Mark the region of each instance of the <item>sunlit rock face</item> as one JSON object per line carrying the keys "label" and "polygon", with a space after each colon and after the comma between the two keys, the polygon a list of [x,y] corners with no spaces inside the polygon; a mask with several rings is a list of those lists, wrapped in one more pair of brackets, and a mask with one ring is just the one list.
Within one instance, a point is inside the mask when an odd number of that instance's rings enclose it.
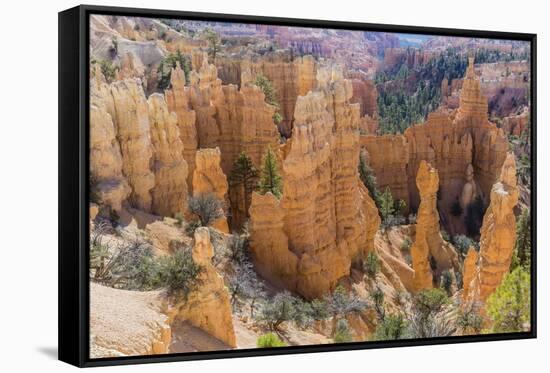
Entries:
{"label": "sunlit rock face", "polygon": [[[449,206],[460,199],[465,184],[476,184],[476,193],[488,204],[491,188],[505,159],[507,148],[507,141],[504,132],[488,120],[488,111],[487,98],[482,94],[479,80],[474,72],[472,58],[463,81],[458,110],[454,112],[439,110],[429,114],[425,123],[407,128],[403,135],[361,136],[361,144],[368,152],[370,165],[375,172],[380,189],[390,188],[394,197],[404,200],[413,212],[418,208],[420,201],[415,179],[421,162],[426,161],[438,169],[442,215],[451,220]],[[462,233],[463,227],[458,226],[450,233]],[[473,175],[464,175],[470,164],[473,170]]]}
{"label": "sunlit rock face", "polygon": [[[259,264],[272,277],[277,277],[293,290],[309,298],[319,297],[333,289],[339,279],[349,274],[353,263],[359,264],[373,245],[373,239],[380,222],[375,205],[358,178],[357,168],[359,156],[359,105],[349,103],[352,93],[351,82],[342,78],[340,70],[331,67],[318,71],[317,80],[318,89],[298,98],[294,115],[295,121],[289,150],[282,162],[283,178],[283,195],[280,202],[274,201],[272,197],[253,196],[251,211],[251,249]],[[264,211],[279,211],[277,227],[277,245],[256,239],[255,234],[265,234]],[[285,261],[269,268],[267,254],[283,251]],[[290,272],[290,276],[280,276],[281,272]],[[270,207],[265,210],[259,209],[261,205]],[[273,258],[274,264],[281,260]]]}

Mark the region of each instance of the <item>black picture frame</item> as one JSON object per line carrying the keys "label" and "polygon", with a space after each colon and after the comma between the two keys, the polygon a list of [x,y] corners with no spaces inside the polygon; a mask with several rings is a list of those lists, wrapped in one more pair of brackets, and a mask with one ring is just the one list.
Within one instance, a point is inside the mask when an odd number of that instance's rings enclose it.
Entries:
{"label": "black picture frame", "polygon": [[[242,357],[382,348],[537,338],[537,285],[536,281],[537,265],[536,245],[537,189],[536,159],[537,103],[537,34],[377,24],[335,21],[205,13],[163,10],[82,5],[60,12],[58,16],[59,95],[58,100],[59,124],[59,240],[58,253],[59,271],[58,322],[59,360],[81,367]],[[529,41],[531,45],[531,164],[532,190],[531,194],[532,254],[531,287],[531,332],[526,332],[387,341],[359,342],[340,344],[297,346],[261,349],[248,349],[112,358],[89,359],[89,284],[88,255],[89,228],[88,189],[89,154],[88,150],[89,108],[89,14],[115,15],[249,23],[259,24],[406,33]]]}

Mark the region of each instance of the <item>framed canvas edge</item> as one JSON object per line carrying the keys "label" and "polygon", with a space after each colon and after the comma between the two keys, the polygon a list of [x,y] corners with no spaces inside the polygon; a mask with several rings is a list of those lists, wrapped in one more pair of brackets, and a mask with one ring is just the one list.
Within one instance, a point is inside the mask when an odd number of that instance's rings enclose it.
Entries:
{"label": "framed canvas edge", "polygon": [[[59,94],[58,99],[59,161],[58,165],[59,197],[58,231],[59,235],[58,252],[58,305],[59,309],[58,320],[59,360],[81,367],[86,367],[247,357],[386,348],[528,339],[537,338],[537,293],[536,274],[537,270],[536,219],[536,180],[537,84],[537,34],[525,33],[366,23],[197,12],[89,5],[81,5],[59,12],[58,65]],[[528,41],[531,45],[531,178],[531,229],[532,251],[531,284],[531,328],[529,332],[446,337],[389,341],[358,342],[339,344],[293,346],[278,348],[232,350],[90,359],[89,354],[90,349],[89,332],[89,290],[88,267],[89,211],[88,207],[89,139],[88,133],[89,125],[89,18],[90,14],[117,15],[144,17],[159,17],[304,27],[318,27],[368,31],[410,33],[462,37],[486,38]],[[62,23],[76,22],[77,35],[62,32]],[[71,48],[78,54],[76,60],[70,52]],[[64,61],[69,54],[74,62]],[[71,155],[77,146],[78,157]],[[72,78],[66,76],[68,70]],[[78,66],[71,66],[77,61]],[[77,181],[72,180],[77,174]]]}

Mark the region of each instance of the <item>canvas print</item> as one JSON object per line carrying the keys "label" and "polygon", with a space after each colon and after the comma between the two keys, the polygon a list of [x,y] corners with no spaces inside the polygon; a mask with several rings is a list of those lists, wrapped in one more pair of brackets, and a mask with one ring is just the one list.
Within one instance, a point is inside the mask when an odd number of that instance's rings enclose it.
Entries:
{"label": "canvas print", "polygon": [[531,331],[531,48],[530,42],[443,36],[92,14],[89,20],[89,312],[89,357],[97,358],[242,349],[265,349],[358,342],[409,340]]}

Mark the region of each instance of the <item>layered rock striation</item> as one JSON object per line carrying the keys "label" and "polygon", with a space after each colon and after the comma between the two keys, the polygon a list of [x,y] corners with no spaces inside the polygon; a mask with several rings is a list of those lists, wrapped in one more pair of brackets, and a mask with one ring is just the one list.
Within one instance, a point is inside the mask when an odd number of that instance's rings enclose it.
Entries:
{"label": "layered rock striation", "polygon": [[486,97],[481,93],[480,83],[474,72],[472,58],[461,89],[459,107],[456,113],[440,110],[429,114],[425,123],[407,128],[403,135],[361,136],[361,144],[369,153],[370,165],[375,172],[380,189],[390,188],[394,197],[404,200],[414,212],[420,203],[420,196],[416,188],[416,177],[420,163],[424,160],[433,165],[439,172],[441,196],[445,199],[442,204],[443,214],[447,215],[448,207],[459,198],[464,184],[468,181],[464,177],[466,168],[471,164],[474,171],[473,178],[479,187],[480,196],[487,202],[493,182],[498,178],[498,172],[504,161],[507,149],[507,141],[504,132],[488,120],[488,106]]}
{"label": "layered rock striation", "polygon": [[[279,203],[273,196],[265,197],[253,196],[251,209],[251,249],[258,268],[267,277],[276,279],[290,289],[310,298],[319,297],[333,289],[339,279],[349,274],[352,264],[360,264],[366,253],[373,248],[373,239],[380,222],[375,205],[358,178],[357,167],[359,155],[359,105],[349,103],[352,93],[351,82],[342,78],[341,72],[337,69],[330,67],[318,71],[317,78],[318,89],[298,98],[294,115],[295,120],[290,146],[282,163],[283,177],[283,195]],[[266,211],[274,212],[277,221],[267,222]],[[276,243],[258,239],[272,234],[277,237]]]}
{"label": "layered rock striation", "polygon": [[519,194],[517,186],[515,159],[513,153],[509,153],[503,165],[499,179],[494,185],[491,191],[491,202],[484,216],[481,232],[480,247],[479,280],[479,298],[484,301],[496,288],[501,282],[504,275],[509,271],[516,238],[516,218],[513,210],[518,202]]}
{"label": "layered rock striation", "polygon": [[[227,207],[228,193],[228,183],[225,175],[222,170],[220,165],[221,155],[219,148],[212,149],[199,149],[196,154],[195,168],[193,178],[193,195],[198,198],[212,195]],[[227,233],[229,232],[226,216],[228,212],[224,210],[223,216],[211,224],[216,228]]]}
{"label": "layered rock striation", "polygon": [[453,247],[443,240],[440,232],[439,217],[437,206],[437,194],[439,186],[439,180],[438,171],[425,161],[421,160],[416,181],[421,199],[420,205],[418,209],[415,240],[411,248],[412,264],[415,271],[414,280],[416,291],[432,288],[433,278],[438,279],[443,270],[458,268],[458,257]]}

